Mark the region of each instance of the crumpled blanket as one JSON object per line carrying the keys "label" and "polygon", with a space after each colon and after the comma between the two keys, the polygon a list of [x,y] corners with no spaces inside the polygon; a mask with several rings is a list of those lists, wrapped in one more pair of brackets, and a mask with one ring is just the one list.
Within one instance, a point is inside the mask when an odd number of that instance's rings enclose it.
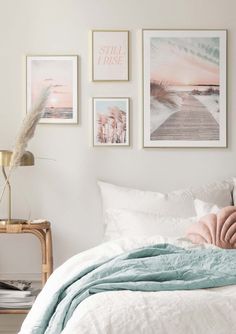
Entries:
{"label": "crumpled blanket", "polygon": [[49,334],[58,334],[65,328],[73,313],[80,303],[91,295],[107,291],[118,291],[122,290],[151,292],[156,291],[191,290],[205,288],[210,288],[236,284],[236,252],[231,250],[211,249],[186,249],[169,244],[158,244],[134,250],[125,253],[107,261],[90,266],[78,272],[67,284],[62,286],[45,307],[41,315],[41,320],[26,333]]}

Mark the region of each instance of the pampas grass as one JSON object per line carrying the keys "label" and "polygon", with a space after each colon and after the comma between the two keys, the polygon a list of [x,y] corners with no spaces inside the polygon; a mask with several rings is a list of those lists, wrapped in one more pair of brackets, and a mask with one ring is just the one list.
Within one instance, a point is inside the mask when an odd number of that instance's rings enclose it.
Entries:
{"label": "pampas grass", "polygon": [[41,93],[38,100],[36,102],[29,113],[27,113],[19,132],[17,136],[12,155],[9,169],[7,179],[3,188],[2,192],[0,196],[0,204],[4,194],[7,184],[8,183],[12,173],[15,168],[20,165],[21,158],[26,151],[27,146],[29,141],[33,138],[35,131],[37,125],[40,119],[43,115],[43,112],[50,93],[50,87],[46,87]]}
{"label": "pampas grass", "polygon": [[31,110],[26,116],[24,120],[21,128],[16,139],[15,145],[13,151],[12,158],[11,156],[10,168],[9,172],[14,168],[18,166],[19,166],[22,157],[26,150],[29,140],[33,138],[35,131],[37,125],[40,119],[43,115],[43,111],[47,101],[50,91],[50,87],[46,87],[42,92],[38,100]]}
{"label": "pampas grass", "polygon": [[152,96],[159,102],[167,106],[168,107],[173,109],[177,107],[177,105],[173,97],[173,95],[172,93],[168,91],[168,86],[166,83],[162,82],[152,81],[150,85],[151,96]]}

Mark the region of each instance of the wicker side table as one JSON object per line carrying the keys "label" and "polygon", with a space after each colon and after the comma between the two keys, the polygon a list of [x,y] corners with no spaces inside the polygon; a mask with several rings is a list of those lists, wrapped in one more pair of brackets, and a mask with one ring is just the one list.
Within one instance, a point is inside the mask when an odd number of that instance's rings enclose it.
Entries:
{"label": "wicker side table", "polygon": [[[53,262],[52,245],[51,226],[50,222],[44,221],[46,222],[32,223],[24,223],[0,225],[0,233],[16,234],[23,233],[30,233],[36,236],[40,240],[42,257],[42,268],[41,272],[42,274],[41,280],[42,282],[42,287],[51,274],[53,270]],[[12,313],[16,314],[17,313],[27,313],[27,310],[0,310],[0,314]]]}

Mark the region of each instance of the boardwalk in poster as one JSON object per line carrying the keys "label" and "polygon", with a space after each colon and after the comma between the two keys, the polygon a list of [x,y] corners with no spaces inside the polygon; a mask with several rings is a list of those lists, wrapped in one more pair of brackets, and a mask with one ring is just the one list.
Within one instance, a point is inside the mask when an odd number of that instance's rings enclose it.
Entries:
{"label": "boardwalk in poster", "polygon": [[219,54],[219,37],[206,37],[166,38],[152,37],[150,41],[150,141],[163,140],[204,141],[219,140],[220,134],[220,128],[219,124],[220,114],[220,87]]}
{"label": "boardwalk in poster", "polygon": [[212,115],[211,115],[206,107],[198,100],[193,96],[187,94],[183,99],[180,111],[171,115],[170,117],[155,130],[151,134],[151,140],[193,140],[193,138],[197,140],[219,140],[219,125]]}

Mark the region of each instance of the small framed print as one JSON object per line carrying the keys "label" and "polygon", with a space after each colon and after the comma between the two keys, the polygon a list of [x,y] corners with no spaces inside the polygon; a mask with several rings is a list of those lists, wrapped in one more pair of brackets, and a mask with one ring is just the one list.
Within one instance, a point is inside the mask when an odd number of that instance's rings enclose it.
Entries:
{"label": "small framed print", "polygon": [[226,110],[227,104],[226,80],[227,60],[227,30],[153,30],[143,30],[143,81],[144,147],[227,147],[227,114]]}
{"label": "small framed print", "polygon": [[77,112],[78,96],[78,56],[74,55],[70,56],[26,56],[27,78],[27,111],[29,111],[31,107],[37,99],[42,89],[46,86],[50,86],[51,90],[49,98],[46,105],[44,114],[39,123],[77,124]]}
{"label": "small framed print", "polygon": [[130,107],[129,98],[97,98],[93,98],[93,142],[94,146],[129,146],[129,112]]}
{"label": "small framed print", "polygon": [[121,30],[122,31],[116,30],[109,31],[107,30],[94,30],[90,33],[92,33],[92,81],[129,81],[129,31]]}

